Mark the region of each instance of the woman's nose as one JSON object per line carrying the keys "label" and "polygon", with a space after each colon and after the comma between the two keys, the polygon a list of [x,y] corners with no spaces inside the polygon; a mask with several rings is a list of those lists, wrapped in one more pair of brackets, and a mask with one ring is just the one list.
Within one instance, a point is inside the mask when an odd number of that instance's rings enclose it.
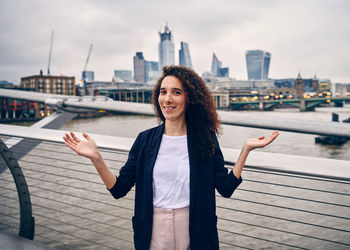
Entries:
{"label": "woman's nose", "polygon": [[170,93],[167,93],[165,96],[165,101],[167,102],[171,102],[172,100]]}

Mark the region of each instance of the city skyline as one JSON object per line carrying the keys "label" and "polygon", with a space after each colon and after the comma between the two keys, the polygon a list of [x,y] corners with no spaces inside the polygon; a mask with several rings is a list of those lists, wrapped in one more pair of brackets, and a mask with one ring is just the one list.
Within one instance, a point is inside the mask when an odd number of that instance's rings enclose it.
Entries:
{"label": "city skyline", "polygon": [[[47,71],[51,31],[55,30],[50,71],[54,75],[62,74],[75,77],[79,81],[90,43],[94,43],[94,50],[91,55],[87,71],[94,71],[96,80],[111,80],[115,69],[133,70],[133,56],[138,51],[142,51],[145,58],[151,61],[158,61],[159,28],[168,21],[174,37],[175,51],[178,51],[181,41],[186,41],[191,49],[191,58],[194,70],[201,74],[211,69],[211,58],[214,51],[230,70],[230,76],[239,79],[247,79],[245,56],[245,51],[257,49],[269,51],[273,56],[270,66],[269,78],[296,77],[299,71],[303,77],[311,77],[316,74],[319,78],[328,78],[335,82],[350,83],[350,74],[348,70],[350,49],[349,45],[350,35],[345,31],[350,29],[350,18],[347,13],[350,6],[348,1],[282,1],[272,0],[262,2],[257,0],[243,1],[221,1],[215,4],[203,0],[200,5],[195,1],[164,2],[154,0],[144,3],[133,4],[119,1],[50,1],[32,0],[34,1],[3,0],[0,4],[0,76],[0,80],[7,80],[18,83],[23,76],[39,74],[40,70]],[[174,64],[179,64],[177,56]]]}

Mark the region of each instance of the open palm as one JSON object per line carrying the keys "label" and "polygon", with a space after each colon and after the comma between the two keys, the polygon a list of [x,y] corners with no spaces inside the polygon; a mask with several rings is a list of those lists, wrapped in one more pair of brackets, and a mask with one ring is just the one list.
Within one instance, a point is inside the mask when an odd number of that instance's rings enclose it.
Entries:
{"label": "open palm", "polygon": [[246,141],[245,146],[250,150],[256,149],[257,148],[261,148],[266,146],[273,142],[277,137],[279,134],[279,132],[278,131],[274,131],[270,136],[266,138],[263,136],[261,136],[257,138],[252,138]]}
{"label": "open palm", "polygon": [[97,146],[94,140],[89,137],[86,133],[83,133],[83,135],[86,140],[81,140],[72,132],[70,132],[70,135],[66,133],[63,137],[64,140],[66,145],[78,154],[87,157],[91,159],[93,156],[97,154]]}

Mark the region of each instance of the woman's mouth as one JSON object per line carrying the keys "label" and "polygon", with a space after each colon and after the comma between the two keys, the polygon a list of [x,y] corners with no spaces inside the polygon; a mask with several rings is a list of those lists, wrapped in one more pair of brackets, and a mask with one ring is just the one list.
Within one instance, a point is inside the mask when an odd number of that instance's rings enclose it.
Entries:
{"label": "woman's mouth", "polygon": [[176,107],[177,106],[163,106],[163,109],[168,112],[169,111],[173,111]]}

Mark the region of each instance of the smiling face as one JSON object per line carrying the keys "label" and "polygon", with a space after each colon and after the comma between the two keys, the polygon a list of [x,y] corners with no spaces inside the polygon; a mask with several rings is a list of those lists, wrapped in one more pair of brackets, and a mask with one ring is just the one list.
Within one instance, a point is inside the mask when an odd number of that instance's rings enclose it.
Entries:
{"label": "smiling face", "polygon": [[161,84],[158,98],[158,102],[165,120],[172,121],[178,121],[182,122],[185,121],[185,112],[187,95],[184,89],[182,84],[179,79],[173,76],[168,76],[163,79]]}

